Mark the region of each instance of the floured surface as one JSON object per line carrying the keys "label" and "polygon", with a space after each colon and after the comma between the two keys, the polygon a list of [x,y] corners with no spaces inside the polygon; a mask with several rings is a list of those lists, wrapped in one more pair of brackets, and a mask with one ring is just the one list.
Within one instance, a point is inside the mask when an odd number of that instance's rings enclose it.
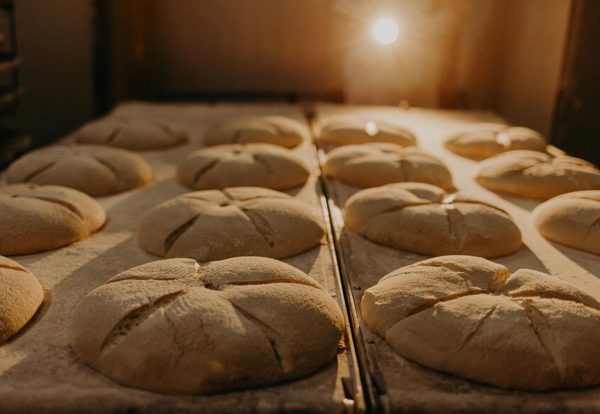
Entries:
{"label": "floured surface", "polygon": [[[495,194],[478,185],[474,180],[478,162],[451,153],[443,147],[443,141],[473,122],[500,122],[500,118],[491,113],[423,110],[416,109],[406,110],[388,107],[345,107],[321,104],[317,109],[317,117],[323,117],[346,110],[378,114],[378,117],[397,121],[414,132],[421,148],[444,161],[452,172],[456,187],[464,194],[498,206],[510,213],[522,232],[524,245],[514,254],[491,260],[507,266],[512,272],[524,267],[545,272],[573,283],[596,297],[600,297],[600,257],[553,243],[539,235],[530,219],[531,211],[540,202]],[[368,357],[374,384],[379,388],[383,407],[395,412],[522,412],[596,412],[600,410],[600,387],[571,391],[544,393],[531,393],[508,391],[489,386],[480,385],[418,366],[395,353],[383,339],[368,330],[361,322],[360,329]],[[428,257],[394,250],[371,242],[343,228],[342,208],[347,199],[359,189],[328,179],[326,184],[335,230],[339,237],[342,270],[347,270],[352,289],[354,302],[358,306],[363,292],[392,270],[423,260]],[[321,161],[324,154],[320,151]]]}
{"label": "floured surface", "polygon": [[[202,133],[212,122],[245,115],[262,114],[278,114],[302,120],[302,115],[297,106],[281,105],[155,105],[130,102],[115,109],[115,114],[177,121],[192,136],[189,143],[165,150],[137,152],[151,164],[156,180],[146,187],[114,196],[97,198],[106,210],[108,219],[104,228],[87,240],[59,249],[39,254],[10,257],[36,275],[46,292],[46,302],[34,321],[20,334],[0,347],[0,412],[62,412],[207,412],[274,412],[307,411],[328,413],[344,411],[341,378],[349,376],[347,354],[341,349],[336,359],[309,377],[281,385],[209,396],[171,395],[147,392],[121,386],[83,364],[69,347],[68,327],[71,313],[82,296],[119,272],[160,258],[146,253],[137,246],[136,235],[143,214],[152,207],[176,195],[191,191],[180,185],[174,178],[176,165],[193,150],[200,147]],[[340,300],[329,247],[323,244],[304,253],[284,260],[312,276]],[[317,176],[313,174],[305,186],[286,192],[321,209],[320,188]],[[317,170],[313,149],[308,141],[294,150]]]}

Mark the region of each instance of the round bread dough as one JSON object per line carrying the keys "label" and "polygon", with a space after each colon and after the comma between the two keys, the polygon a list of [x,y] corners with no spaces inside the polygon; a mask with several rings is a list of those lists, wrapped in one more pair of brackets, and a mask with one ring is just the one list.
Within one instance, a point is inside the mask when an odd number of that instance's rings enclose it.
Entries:
{"label": "round bread dough", "polygon": [[214,145],[233,144],[256,143],[265,143],[290,148],[296,147],[302,143],[305,138],[309,136],[307,127],[302,123],[291,118],[280,116],[257,116],[255,117],[246,117],[230,121],[220,123],[209,129],[204,135],[204,143],[210,146]]}
{"label": "round bread dough", "polygon": [[545,138],[538,132],[529,128],[523,127],[513,127],[500,124],[488,123],[474,125],[468,130],[455,135],[447,140],[445,143],[446,148],[455,153],[466,157],[479,159],[488,158],[501,153],[513,150],[531,150],[545,152],[547,144]]}
{"label": "round bread dough", "polygon": [[177,173],[179,182],[185,186],[196,190],[216,189],[239,186],[257,186],[279,190],[284,190],[299,186],[305,183],[310,175],[309,168],[304,161],[290,150],[276,146],[267,144],[255,143],[251,144],[243,144],[221,145],[196,151],[180,164]]}
{"label": "round bread dough", "polygon": [[345,224],[353,231],[374,242],[401,250],[427,255],[466,254],[487,257],[495,257],[509,254],[521,247],[521,233],[509,215],[501,209],[482,202],[465,198],[458,194],[447,195],[441,188],[422,183],[399,183],[360,191],[352,196],[347,202],[344,209]]}
{"label": "round bread dough", "polygon": [[309,276],[294,267],[272,259],[256,257],[237,257],[200,266],[192,259],[172,259],[153,262],[122,272],[85,296],[73,316],[72,331],[72,347],[83,361],[123,385],[155,391],[208,394],[246,387],[263,386],[309,374],[333,359],[342,333],[343,317],[337,304],[325,290]]}
{"label": "round bread dough", "polygon": [[337,148],[329,152],[323,171],[328,176],[358,187],[374,187],[397,182],[423,182],[435,185],[450,191],[454,189],[451,173],[445,165],[440,160],[413,147],[405,148],[394,144],[382,143],[353,145]]}
{"label": "round bread dough", "polygon": [[545,237],[559,243],[595,254],[600,256],[600,191],[591,190],[568,193],[551,199],[538,206],[533,212],[534,222],[540,233]]}
{"label": "round bread dough", "polygon": [[482,162],[476,178],[477,182],[489,190],[518,196],[539,199],[547,199],[564,193],[581,190],[600,190],[600,171],[592,164],[581,159],[567,156],[553,156],[535,151],[519,150],[498,155]]}
{"label": "round bread dough", "polygon": [[161,257],[189,257],[204,262],[238,256],[262,256],[276,258],[283,258],[301,253],[319,244],[325,233],[324,226],[319,210],[283,193],[258,187],[239,187],[220,190],[210,190],[183,194],[159,205],[145,215],[141,224],[138,241],[141,247],[148,252]]}
{"label": "round bread dough", "polygon": [[512,274],[503,266],[478,257],[466,256],[444,256],[423,261],[391,272],[366,291],[361,301],[361,312],[366,325],[380,336],[398,353],[408,359],[435,370],[446,372],[468,379],[511,389],[534,391],[590,386],[600,384],[600,359],[598,353],[600,314],[600,302],[572,284],[544,273],[527,269],[521,269]]}
{"label": "round bread dough", "polygon": [[19,264],[7,258],[0,256],[0,343],[14,335],[24,327],[34,315],[41,304],[44,296],[43,290],[37,278]]}
{"label": "round bread dough", "polygon": [[418,144],[416,138],[412,132],[395,124],[386,121],[371,119],[362,116],[350,115],[342,115],[332,117],[320,123],[319,130],[317,134],[317,140],[322,143],[338,146],[343,145],[362,144],[376,142],[385,142],[392,143],[403,146],[414,146]]}
{"label": "round bread dough", "polygon": [[106,216],[102,207],[92,198],[85,194],[67,187],[55,186],[40,186],[33,184],[17,184],[0,188],[0,249],[0,255],[16,255],[29,254],[54,249],[86,238],[103,226],[106,220]]}
{"label": "round bread dough", "polygon": [[148,150],[165,148],[177,145],[188,141],[188,137],[186,133],[171,124],[154,120],[132,119],[116,116],[112,116],[88,123],[75,132],[75,140],[77,143],[105,145],[133,150]]}
{"label": "round bread dough", "polygon": [[40,184],[52,184],[70,187],[86,193],[92,196],[101,196],[113,194],[133,189],[146,184],[152,181],[152,170],[143,158],[131,152],[126,150],[96,145],[56,145],[32,151],[22,157],[11,164],[7,171],[6,176],[8,183],[17,183],[26,182]]}

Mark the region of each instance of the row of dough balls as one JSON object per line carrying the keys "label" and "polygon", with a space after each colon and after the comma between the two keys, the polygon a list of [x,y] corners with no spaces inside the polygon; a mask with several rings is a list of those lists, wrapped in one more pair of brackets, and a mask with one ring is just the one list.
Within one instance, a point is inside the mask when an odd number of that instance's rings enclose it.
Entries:
{"label": "row of dough balls", "polygon": [[592,164],[584,160],[566,155],[557,151],[549,151],[545,137],[532,129],[491,123],[473,125],[468,129],[451,137],[445,141],[445,147],[455,153],[469,158],[486,160],[481,163],[476,179],[481,185],[493,191],[517,196],[545,200],[569,192],[587,190],[600,190],[600,171]]}
{"label": "row of dough balls", "polygon": [[[94,196],[104,196],[130,190],[150,183],[153,179],[152,169],[145,160],[138,155],[125,150],[96,145],[56,145],[32,151],[14,162],[7,170],[6,179],[8,183],[27,183],[60,185],[70,187]],[[310,175],[309,167],[300,157],[289,150],[268,144],[231,144],[202,149],[192,153],[181,163],[177,171],[177,176],[180,183],[192,189],[207,189],[240,186],[254,185],[275,189],[287,189],[303,185]]]}
{"label": "row of dough balls", "polygon": [[[86,124],[74,133],[73,142],[81,144],[91,144],[104,145],[132,150],[146,150],[163,149],[182,144],[190,140],[189,135],[182,129],[171,122],[143,119],[134,119],[121,116],[109,116]],[[309,133],[307,127],[302,123],[290,118],[272,115],[244,117],[233,120],[217,122],[210,126],[204,134],[203,143],[208,146],[231,144],[264,143],[289,148],[297,147],[308,138]]]}
{"label": "row of dough balls", "polygon": [[[509,214],[498,207],[476,200],[463,197],[460,193],[449,194],[441,188],[425,183],[410,182],[390,184],[360,191],[349,198],[344,208],[344,220],[349,229],[375,243],[401,250],[432,256],[462,254],[491,258],[511,254],[521,246],[521,233]],[[548,239],[570,247],[600,255],[600,191],[582,191],[563,194],[538,205],[532,214],[534,223],[540,234]]]}
{"label": "row of dough balls", "polygon": [[[545,200],[564,193],[587,190],[600,190],[600,170],[587,161],[564,155],[552,155],[536,151],[522,150],[514,150],[490,158],[482,162],[476,176],[477,182],[487,189],[497,192],[518,196]],[[368,143],[370,144],[350,145],[336,148],[329,152],[323,170],[325,175],[357,187],[374,187],[396,182],[418,181],[433,184],[451,192],[454,188],[451,173],[441,160],[414,147],[402,147],[396,144],[382,143]]]}
{"label": "row of dough balls", "polygon": [[597,327],[600,323],[600,302],[576,286],[542,272],[524,269],[511,273],[506,267],[478,257],[461,255],[437,257],[395,270],[382,278],[378,283],[365,291],[360,304],[362,317],[368,328],[383,338],[400,355],[423,366],[471,380],[505,388],[530,391],[539,391],[600,385],[600,359],[597,355],[600,338]]}
{"label": "row of dough balls", "polygon": [[[320,368],[336,356],[345,321],[340,308],[325,289],[303,272],[282,262],[261,257],[238,257],[221,261],[199,264],[195,260],[181,258],[151,262],[120,273],[86,295],[75,308],[70,326],[70,343],[77,354],[84,362],[123,385],[154,391],[208,394],[253,386],[263,386],[308,375]],[[17,263],[0,255],[0,343],[15,335],[32,319],[42,303],[44,294],[38,279]]]}
{"label": "row of dough balls", "polygon": [[[254,255],[281,259],[301,253],[320,244],[325,233],[325,227],[318,209],[281,192],[257,187],[236,187],[219,190],[209,190],[182,194],[155,207],[145,214],[140,227],[138,240],[141,247],[150,253],[162,257],[190,257],[202,261],[211,261],[237,256]],[[33,184],[17,184],[0,188],[0,230],[4,236],[0,241],[0,254],[7,255],[30,254],[61,247],[86,238],[103,226],[106,220],[104,209],[92,198],[76,190],[60,186],[40,186]]]}

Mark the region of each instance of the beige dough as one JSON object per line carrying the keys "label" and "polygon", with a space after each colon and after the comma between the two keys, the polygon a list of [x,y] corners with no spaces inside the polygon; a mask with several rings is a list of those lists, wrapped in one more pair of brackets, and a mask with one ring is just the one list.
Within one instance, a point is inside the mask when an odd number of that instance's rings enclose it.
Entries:
{"label": "beige dough", "polygon": [[79,130],[75,132],[75,141],[79,143],[90,144],[97,144],[123,148],[131,150],[146,150],[161,149],[177,145],[188,141],[187,134],[173,125],[164,122],[139,119],[131,119],[113,116],[104,118],[84,125]]}
{"label": "beige dough", "polygon": [[505,267],[478,257],[466,256],[446,256],[426,260],[391,272],[366,291],[361,301],[361,313],[368,327],[386,340],[396,352],[408,359],[430,368],[449,373],[468,379],[511,389],[538,391],[589,386],[600,384],[600,359],[598,355],[600,316],[600,303],[574,285],[544,273],[522,268],[512,274]]}
{"label": "beige dough", "polygon": [[343,317],[337,304],[319,284],[298,269],[276,260],[257,257],[240,257],[201,265],[190,259],[172,259],[153,262],[122,272],[85,296],[73,314],[72,333],[72,347],[82,360],[104,374],[123,385],[155,391],[206,394],[253,386],[263,386],[303,376],[315,371],[335,357],[343,326]]}
{"label": "beige dough", "polygon": [[571,247],[600,255],[600,191],[591,190],[568,193],[549,200],[538,206],[533,212],[533,218],[536,226],[541,234],[546,238]]}
{"label": "beige dough", "polygon": [[521,247],[521,235],[519,229],[508,214],[499,208],[478,201],[465,198],[458,194],[448,195],[440,188],[422,183],[399,183],[363,190],[353,195],[347,202],[344,209],[345,224],[352,230],[374,242],[401,250],[427,255],[466,254],[487,257],[495,257],[509,254]]}
{"label": "beige dough", "polygon": [[536,151],[518,150],[498,155],[482,162],[476,178],[481,185],[492,191],[524,197],[539,199],[547,199],[564,193],[581,190],[600,190],[600,170],[586,161],[577,158],[566,156],[553,156]]}
{"label": "beige dough", "polygon": [[322,143],[339,146],[340,145],[362,144],[376,142],[385,142],[392,143],[403,146],[413,146],[417,145],[417,140],[412,132],[395,124],[389,122],[356,115],[341,115],[326,119],[319,124],[317,135],[317,140]]}
{"label": "beige dough", "polygon": [[200,190],[240,186],[256,186],[280,190],[289,189],[304,184],[310,175],[309,169],[305,162],[290,150],[273,145],[255,143],[251,144],[243,144],[223,145],[202,149],[194,152],[180,164],[177,173],[179,182],[189,188]]}
{"label": "beige dough", "polygon": [[36,277],[16,262],[4,257],[0,256],[0,343],[14,335],[23,328],[34,315],[41,304],[43,300],[44,293],[42,288]]}
{"label": "beige dough", "polygon": [[152,254],[163,257],[189,257],[204,262],[238,256],[262,256],[276,258],[282,258],[298,254],[319,244],[325,232],[320,213],[317,209],[280,192],[256,187],[239,187],[220,190],[209,190],[184,194],[159,205],[146,214],[141,224],[138,240],[141,247]]}
{"label": "beige dough", "polygon": [[55,186],[40,186],[33,184],[17,184],[0,188],[0,249],[0,255],[18,255],[35,253],[57,248],[83,239],[89,236],[103,225],[106,219],[104,210],[95,200],[85,194],[67,187]]}
{"label": "beige dough", "polygon": [[265,143],[290,148],[300,145],[309,135],[307,127],[302,123],[293,119],[281,116],[257,116],[255,117],[246,117],[225,122],[220,123],[209,129],[204,136],[204,143],[210,146],[214,145],[233,144],[256,143]]}
{"label": "beige dough", "polygon": [[329,152],[323,170],[326,175],[351,185],[362,187],[373,187],[396,182],[405,182],[412,181],[429,183],[443,188],[450,191],[454,189],[451,174],[447,167],[440,160],[413,147],[405,148],[394,144],[382,143],[354,145],[337,148]]}
{"label": "beige dough", "polygon": [[153,177],[151,168],[143,158],[127,150],[95,145],[56,145],[32,151],[11,164],[7,171],[6,176],[8,183],[19,183],[26,182],[40,184],[52,184],[70,187],[86,193],[92,196],[101,196],[113,194],[133,189],[151,182]]}
{"label": "beige dough", "polygon": [[501,124],[486,123],[482,124],[475,124],[468,130],[455,135],[448,139],[445,143],[446,148],[455,153],[466,157],[478,159],[488,158],[501,153],[513,150],[531,150],[544,152],[547,145],[545,138],[540,134],[534,130],[524,127],[511,127]]}

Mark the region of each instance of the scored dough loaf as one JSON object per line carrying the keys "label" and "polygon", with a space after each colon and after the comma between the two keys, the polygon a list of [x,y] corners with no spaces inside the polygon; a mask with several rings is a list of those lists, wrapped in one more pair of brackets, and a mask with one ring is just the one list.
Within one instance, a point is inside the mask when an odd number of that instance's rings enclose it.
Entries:
{"label": "scored dough loaf", "polygon": [[551,199],[538,206],[533,212],[533,218],[538,231],[545,237],[556,242],[581,250],[600,255],[600,191],[581,191],[564,194]]}
{"label": "scored dough loaf", "polygon": [[319,244],[325,233],[324,226],[320,213],[317,209],[280,192],[256,187],[239,187],[220,190],[208,190],[183,194],[157,206],[145,215],[141,224],[138,239],[141,247],[152,254],[163,257],[189,257],[204,262],[238,256],[262,256],[276,258],[283,258],[301,253]]}
{"label": "scored dough loaf", "polygon": [[7,258],[0,256],[0,343],[6,340],[21,330],[32,318],[41,304],[44,296],[43,290],[37,278],[19,264]]}
{"label": "scored dough loaf", "polygon": [[449,195],[440,188],[422,183],[399,183],[363,190],[353,195],[347,202],[344,209],[345,224],[353,231],[374,242],[401,250],[427,255],[466,254],[487,257],[495,257],[509,254],[521,247],[521,233],[509,215],[501,209],[482,202],[465,198],[458,194]]}
{"label": "scored dough loaf", "polygon": [[383,338],[399,354],[426,367],[476,381],[512,389],[534,391],[591,386],[600,384],[600,359],[598,353],[600,314],[600,303],[581,289],[565,281],[534,270],[521,269],[512,274],[503,266],[478,257],[466,256],[444,256],[423,261],[391,272],[366,291],[361,300],[361,314],[367,326]]}
{"label": "scored dough loaf", "polygon": [[8,169],[6,175],[7,183],[20,183],[24,182],[59,185],[73,188],[93,196],[101,196],[113,194],[133,189],[146,184],[152,181],[152,170],[146,161],[141,157],[127,150],[95,145],[56,145],[32,151],[12,163]]}
{"label": "scored dough loaf", "polygon": [[600,171],[592,164],[581,159],[567,156],[553,156],[539,152],[524,150],[516,150],[495,156],[482,162],[476,178],[477,182],[489,190],[518,196],[539,199],[547,199],[564,193],[581,190],[600,190]]}
{"label": "scored dough loaf", "polygon": [[405,148],[394,144],[384,143],[372,143],[374,144],[351,145],[337,148],[329,152],[323,171],[328,176],[358,187],[374,187],[396,182],[423,182],[435,185],[450,191],[454,189],[451,173],[445,165],[440,160],[413,147]]}
{"label": "scored dough loaf", "polygon": [[290,150],[269,144],[251,143],[253,144],[241,144],[223,145],[202,149],[194,152],[180,164],[177,173],[178,179],[181,184],[192,189],[202,190],[241,186],[256,186],[280,190],[288,189],[302,185],[306,182],[310,174],[309,168],[304,161]]}
{"label": "scored dough loaf", "polygon": [[105,375],[124,385],[160,392],[212,393],[253,386],[264,386],[306,375],[320,368],[335,357],[343,326],[343,317],[337,304],[319,284],[300,270],[276,260],[257,257],[240,257],[201,265],[190,259],[172,259],[153,262],[122,272],[85,296],[74,313],[71,328],[72,347],[82,360]]}
{"label": "scored dough loaf", "polygon": [[105,223],[106,217],[104,210],[94,199],[85,194],[70,188],[58,186],[40,186],[33,184],[17,184],[0,188],[0,249],[0,255],[16,255],[29,254],[57,248],[84,239],[100,228]]}
{"label": "scored dough loaf", "polygon": [[350,115],[346,114],[329,118],[319,123],[317,135],[317,140],[322,143],[338,146],[343,145],[362,144],[376,142],[385,142],[392,143],[403,146],[413,146],[417,145],[417,140],[413,133],[407,129],[396,124],[385,121],[372,119],[368,117],[357,115]]}
{"label": "scored dough loaf", "polygon": [[445,143],[446,148],[455,153],[466,157],[479,159],[488,158],[501,153],[513,150],[531,150],[544,152],[547,145],[545,138],[539,133],[529,128],[523,127],[513,127],[501,124],[489,123],[471,125],[470,129],[455,135],[448,139]]}
{"label": "scored dough loaf", "polygon": [[165,148],[181,144],[189,140],[187,134],[173,125],[161,121],[137,119],[132,119],[115,116],[111,116],[85,124],[80,129],[75,132],[74,138],[77,143],[89,144],[97,144],[123,148],[131,150],[148,150]]}
{"label": "scored dough loaf", "polygon": [[255,117],[246,117],[225,122],[220,123],[209,129],[204,135],[204,143],[210,146],[228,144],[263,143],[290,148],[300,145],[309,135],[307,127],[302,123],[291,118],[280,116],[257,116]]}

